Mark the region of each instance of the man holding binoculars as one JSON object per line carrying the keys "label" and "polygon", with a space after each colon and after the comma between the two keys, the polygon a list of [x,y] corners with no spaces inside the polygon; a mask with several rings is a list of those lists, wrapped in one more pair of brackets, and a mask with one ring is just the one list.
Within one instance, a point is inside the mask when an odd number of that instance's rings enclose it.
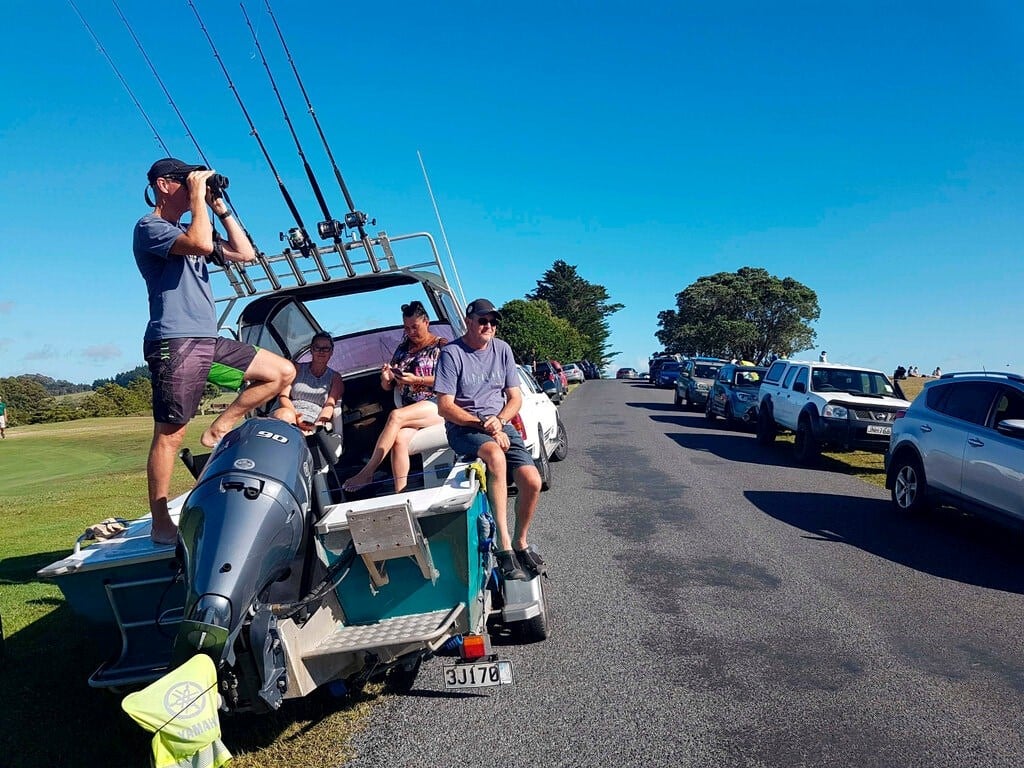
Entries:
{"label": "man holding binoculars", "polygon": [[[197,412],[207,379],[221,387],[239,390],[239,395],[201,436],[202,445],[212,448],[245,413],[279,395],[295,378],[294,364],[280,356],[218,335],[217,319],[207,264],[244,263],[255,261],[255,250],[221,195],[229,180],[204,166],[187,164],[175,158],[162,158],[152,165],[146,178],[154,193],[153,211],[140,219],[134,228],[133,247],[136,263],[147,285],[150,318],[144,337],[144,355],[152,376],[154,431],[147,464],[149,503],[152,516],[152,540],[159,544],[174,544],[177,530],[169,515],[167,505],[173,468],[188,422]],[[209,210],[221,220],[227,234],[224,240],[214,231]],[[192,213],[188,224],[179,222],[186,211]]]}

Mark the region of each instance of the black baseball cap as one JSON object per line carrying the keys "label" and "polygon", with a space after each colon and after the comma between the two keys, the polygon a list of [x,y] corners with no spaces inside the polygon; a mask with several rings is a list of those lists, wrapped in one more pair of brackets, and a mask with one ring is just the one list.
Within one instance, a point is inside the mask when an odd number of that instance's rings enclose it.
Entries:
{"label": "black baseball cap", "polygon": [[483,298],[479,298],[471,302],[466,309],[466,317],[473,317],[488,314],[493,314],[500,322],[501,318],[501,313],[495,307],[491,301]]}
{"label": "black baseball cap", "polygon": [[183,177],[196,170],[203,170],[207,167],[203,165],[189,165],[178,159],[174,158],[162,158],[153,163],[148,172],[147,177],[150,184],[153,184],[157,178],[178,177]]}

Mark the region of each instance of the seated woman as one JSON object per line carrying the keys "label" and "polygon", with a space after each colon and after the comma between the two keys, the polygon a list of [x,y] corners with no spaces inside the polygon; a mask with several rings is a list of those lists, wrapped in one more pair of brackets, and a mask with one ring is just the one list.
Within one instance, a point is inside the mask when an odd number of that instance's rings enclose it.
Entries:
{"label": "seated woman", "polygon": [[402,405],[391,412],[368,463],[342,485],[346,491],[356,491],[372,483],[374,472],[390,451],[395,493],[401,492],[407,484],[410,461],[408,446],[411,439],[419,429],[442,423],[443,419],[439,415],[433,390],[435,366],[442,346],[448,342],[430,331],[429,318],[421,302],[414,301],[401,307],[405,336],[389,363],[383,366],[381,372],[381,387],[388,392],[398,386]]}
{"label": "seated woman", "polygon": [[294,381],[278,398],[279,407],[272,413],[274,417],[295,425],[306,435],[312,434],[317,427],[331,422],[336,404],[340,403],[344,389],[342,376],[328,365],[335,347],[331,335],[324,332],[319,332],[313,336],[311,343],[312,361],[296,365],[297,374]]}

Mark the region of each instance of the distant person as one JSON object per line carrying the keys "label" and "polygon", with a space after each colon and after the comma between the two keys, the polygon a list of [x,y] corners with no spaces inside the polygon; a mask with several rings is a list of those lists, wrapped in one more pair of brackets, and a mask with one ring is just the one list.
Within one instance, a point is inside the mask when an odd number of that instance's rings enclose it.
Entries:
{"label": "distant person", "polygon": [[828,362],[827,357],[827,351],[822,350],[820,353],[819,358],[819,362],[823,362],[824,363]]}
{"label": "distant person", "polygon": [[[541,477],[520,435],[509,422],[519,411],[522,400],[513,352],[507,343],[494,337],[501,315],[488,299],[476,299],[466,309],[467,332],[444,347],[438,361],[434,388],[438,395],[438,410],[445,420],[448,442],[457,454],[478,456],[487,467],[487,493],[498,531],[496,558],[503,577],[508,580],[527,579],[526,569],[533,574],[542,574],[544,562],[527,542],[527,533],[535,512],[541,488]],[[507,488],[509,470],[513,475],[518,490],[517,523],[514,539],[510,536],[507,517]]]}
{"label": "distant person", "polygon": [[5,439],[6,423],[6,405],[2,398],[0,400],[0,439]]}
{"label": "distant person", "polygon": [[[152,376],[154,429],[147,466],[149,504],[152,517],[152,540],[162,545],[176,542],[176,527],[168,514],[167,500],[174,463],[190,419],[196,414],[208,376],[217,385],[242,391],[201,436],[201,444],[212,448],[246,412],[268,401],[290,385],[296,373],[291,362],[270,352],[218,336],[217,315],[209,280],[208,263],[250,262],[255,259],[254,249],[222,197],[221,191],[207,184],[215,171],[166,157],[153,163],[146,177],[155,195],[154,210],[136,222],[133,238],[134,258],[147,286],[150,318],[145,332],[143,352]],[[215,233],[209,214],[211,208],[226,230],[226,240]],[[191,213],[188,224],[179,222],[185,213]]]}
{"label": "distant person", "polygon": [[937,378],[941,377],[942,373],[941,368],[937,365],[933,372],[932,376]]}
{"label": "distant person", "polygon": [[405,336],[389,362],[381,369],[381,387],[388,392],[398,387],[401,406],[391,412],[369,460],[361,470],[342,485],[346,491],[356,491],[370,484],[376,469],[390,452],[394,489],[396,493],[403,491],[407,484],[410,464],[409,443],[418,430],[444,422],[438,412],[437,398],[434,392],[435,368],[442,349],[447,340],[430,332],[428,314],[419,300],[402,306],[403,324]]}
{"label": "distant person", "polygon": [[278,408],[273,412],[274,417],[295,425],[306,435],[312,434],[317,427],[331,423],[336,405],[340,404],[344,390],[344,385],[341,375],[328,365],[334,350],[333,338],[328,332],[318,332],[312,337],[310,348],[312,357],[311,361],[297,365],[295,379],[278,397]]}
{"label": "distant person", "polygon": [[907,370],[904,366],[900,365],[895,369],[893,378],[896,380],[905,380],[907,377]]}

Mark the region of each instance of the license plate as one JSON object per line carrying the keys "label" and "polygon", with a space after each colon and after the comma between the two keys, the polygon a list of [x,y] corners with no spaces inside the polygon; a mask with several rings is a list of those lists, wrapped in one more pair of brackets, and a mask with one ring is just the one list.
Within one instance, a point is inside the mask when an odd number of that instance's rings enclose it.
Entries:
{"label": "license plate", "polygon": [[459,689],[489,687],[493,686],[513,684],[513,677],[512,662],[508,660],[499,660],[456,664],[443,667],[445,689]]}
{"label": "license plate", "polygon": [[868,425],[866,429],[867,434],[882,435],[891,436],[892,426]]}

